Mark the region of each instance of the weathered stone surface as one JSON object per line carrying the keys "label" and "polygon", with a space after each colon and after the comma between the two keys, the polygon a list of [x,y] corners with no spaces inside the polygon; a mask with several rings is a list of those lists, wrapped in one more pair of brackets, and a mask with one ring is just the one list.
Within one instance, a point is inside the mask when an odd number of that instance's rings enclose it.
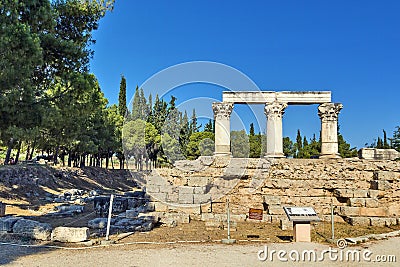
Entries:
{"label": "weathered stone surface", "polygon": [[347,202],[348,205],[352,207],[364,207],[366,202],[366,199],[364,198],[349,198]]}
{"label": "weathered stone surface", "polygon": [[188,180],[188,186],[193,187],[200,187],[208,185],[209,183],[210,178],[208,177],[188,177],[187,182]]}
{"label": "weathered stone surface", "polygon": [[339,208],[339,215],[346,216],[359,216],[378,217],[384,217],[388,216],[388,209],[386,208],[376,208],[356,207],[350,207],[344,206]]}
{"label": "weathered stone surface", "polygon": [[49,224],[45,223],[41,223],[36,221],[24,219],[21,219],[16,222],[13,227],[13,233],[17,234],[21,234],[29,237],[33,239],[41,240],[45,241],[50,240],[52,228]]}
{"label": "weathered stone surface", "polygon": [[188,223],[190,222],[190,218],[189,214],[181,213],[166,213],[161,216],[160,217],[160,222],[164,223],[165,222],[169,222],[172,220],[179,224],[180,223]]}
{"label": "weathered stone surface", "polygon": [[373,226],[384,227],[386,224],[386,219],[384,218],[370,218],[370,225]]}
{"label": "weathered stone surface", "polygon": [[360,210],[360,216],[364,216],[379,217],[384,217],[389,216],[388,209],[386,208],[381,207],[377,208],[365,208],[361,207]]}
{"label": "weathered stone surface", "polygon": [[334,192],[334,196],[338,197],[347,198],[352,198],[354,196],[353,191],[354,190],[346,189],[335,189]]}
{"label": "weathered stone surface", "polygon": [[[344,217],[400,217],[400,208],[397,204],[400,198],[400,182],[392,178],[393,174],[400,172],[400,161],[371,161],[355,159],[338,159],[330,161],[315,159],[282,159],[271,161],[256,159],[241,160],[232,162],[238,166],[230,167],[228,175],[235,175],[241,179],[227,179],[224,167],[232,163],[230,158],[222,159],[218,156],[213,164],[194,175],[200,177],[209,177],[213,185],[217,185],[219,190],[226,190],[230,198],[232,214],[247,214],[249,208],[257,208],[268,209],[268,204],[273,215],[265,212],[266,221],[273,221],[279,224],[280,216],[284,216],[282,206],[312,206],[321,217],[330,214],[330,205],[332,200],[337,213]],[[184,181],[193,174],[181,171],[173,171],[169,169],[159,169],[160,175],[165,174],[164,180],[181,185],[185,185]],[[204,208],[199,205],[201,212],[226,213],[225,197],[219,203],[213,203]],[[197,199],[202,194],[196,190],[203,192],[203,187],[192,187]],[[258,187],[254,186],[253,176],[262,182]],[[375,188],[370,186],[372,181],[383,181]],[[374,172],[378,172],[382,179],[374,180]],[[177,205],[176,212],[182,208]],[[262,169],[265,162],[266,168]],[[386,187],[387,183],[392,187]],[[215,190],[209,193],[215,194]],[[380,191],[379,188],[386,188]],[[192,214],[192,210],[187,212]],[[176,203],[177,195],[174,200]]]}
{"label": "weathered stone surface", "polygon": [[400,172],[388,171],[375,171],[373,176],[374,180],[382,180],[395,181],[400,180]]}
{"label": "weathered stone surface", "polygon": [[157,201],[164,202],[166,202],[167,198],[167,193],[163,192],[159,192],[161,193],[150,193],[151,198]]}
{"label": "weathered stone surface", "polygon": [[[96,214],[105,215],[103,214],[108,214],[109,210],[110,202],[110,197],[100,196],[94,198],[94,208],[96,212]],[[128,199],[124,197],[114,197],[113,201],[112,210],[113,212],[118,213],[126,211],[128,207]]]}
{"label": "weathered stone surface", "polygon": [[371,208],[375,208],[379,207],[379,200],[375,198],[366,198],[365,201],[365,206]]}
{"label": "weathered stone surface", "polygon": [[391,183],[385,180],[372,180],[374,181],[370,181],[371,185],[371,189],[377,190],[381,190],[383,191],[387,190],[392,189]]}
{"label": "weathered stone surface", "polygon": [[167,194],[167,198],[166,202],[171,203],[178,203],[179,201],[179,194],[174,192],[175,193],[169,193]]}
{"label": "weathered stone surface", "polygon": [[281,205],[281,198],[279,196],[273,195],[264,195],[263,197],[264,203],[268,204],[269,205]]}
{"label": "weathered stone surface", "polygon": [[159,212],[164,212],[168,211],[168,205],[164,203],[160,202],[153,202],[154,204],[154,211]]}
{"label": "weathered stone surface", "polygon": [[51,240],[55,241],[66,242],[73,242],[73,243],[77,242],[81,242],[85,241],[89,239],[89,228],[85,227],[80,228],[70,227],[56,227],[52,232],[51,236]]}
{"label": "weathered stone surface", "polygon": [[370,218],[368,217],[347,217],[346,220],[350,225],[355,226],[366,226],[370,225]]}
{"label": "weathered stone surface", "polygon": [[78,205],[60,205],[62,206],[57,206],[56,209],[59,212],[67,212],[78,213],[82,213],[84,210],[84,206]]}
{"label": "weathered stone surface", "polygon": [[4,218],[0,218],[0,232],[11,232],[13,231],[13,227],[16,222],[23,218],[13,217],[2,217]]}
{"label": "weathered stone surface", "polygon": [[371,189],[369,189],[368,192],[368,197],[372,198],[376,198],[383,197],[385,196],[385,192],[383,191]]}
{"label": "weathered stone surface", "polygon": [[179,188],[179,194],[193,194],[194,192],[194,187],[188,186],[182,186],[180,187]]}
{"label": "weathered stone surface", "polygon": [[182,204],[193,204],[194,202],[194,197],[193,193],[189,194],[179,193],[179,203]]}
{"label": "weathered stone surface", "polygon": [[367,198],[368,196],[368,192],[370,192],[366,189],[357,189],[359,190],[354,190],[353,193],[353,197],[356,198]]}
{"label": "weathered stone surface", "polygon": [[1,202],[0,203],[0,217],[4,216],[6,211],[6,204]]}
{"label": "weathered stone surface", "polygon": [[287,219],[281,219],[280,222],[280,226],[281,230],[293,230],[293,222],[292,222]]}
{"label": "weathered stone surface", "polygon": [[283,209],[282,206],[278,205],[268,205],[268,214],[273,215],[281,215],[285,214]]}
{"label": "weathered stone surface", "polygon": [[[108,219],[106,218],[96,218],[94,219],[89,221],[88,223],[88,227],[94,229],[105,229],[107,227],[107,223]],[[111,219],[111,223],[112,225],[115,221],[115,219]]]}
{"label": "weathered stone surface", "polygon": [[137,217],[139,213],[137,210],[126,210],[125,214],[126,218],[137,218]]}
{"label": "weathered stone surface", "polygon": [[361,159],[374,160],[393,160],[400,157],[400,153],[395,150],[396,149],[385,149],[367,148],[363,148],[358,151],[358,154]]}
{"label": "weathered stone surface", "polygon": [[386,218],[385,221],[385,226],[388,226],[397,225],[397,219],[395,218]]}

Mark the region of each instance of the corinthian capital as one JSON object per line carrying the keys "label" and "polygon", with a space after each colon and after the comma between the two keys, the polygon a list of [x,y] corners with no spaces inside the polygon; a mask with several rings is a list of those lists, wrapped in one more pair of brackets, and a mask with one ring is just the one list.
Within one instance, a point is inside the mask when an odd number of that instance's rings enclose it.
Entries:
{"label": "corinthian capital", "polygon": [[321,119],[323,122],[332,121],[337,121],[339,112],[343,107],[344,106],[340,103],[323,103],[325,104],[321,104],[318,108],[318,114]]}
{"label": "corinthian capital", "polygon": [[271,103],[267,103],[264,108],[264,112],[268,119],[269,118],[282,118],[285,108],[288,106],[287,103],[282,103],[275,101]]}
{"label": "corinthian capital", "polygon": [[227,102],[215,102],[213,103],[212,104],[212,108],[214,113],[214,117],[217,118],[230,118],[231,112],[232,114],[233,106],[234,106],[233,103]]}

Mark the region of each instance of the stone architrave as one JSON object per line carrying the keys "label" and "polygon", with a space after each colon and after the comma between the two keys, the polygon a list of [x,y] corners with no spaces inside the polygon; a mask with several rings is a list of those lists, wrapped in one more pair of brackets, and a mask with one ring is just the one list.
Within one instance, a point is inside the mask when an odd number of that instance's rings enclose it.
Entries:
{"label": "stone architrave", "polygon": [[267,120],[267,148],[266,152],[265,157],[272,158],[279,158],[284,157],[283,149],[282,128],[282,119],[284,112],[285,108],[287,107],[287,103],[283,103],[276,101],[266,104],[264,109]]}
{"label": "stone architrave", "polygon": [[321,120],[321,153],[320,158],[340,158],[338,151],[338,138],[337,134],[338,128],[338,115],[343,106],[341,103],[323,103],[318,108],[318,114]]}
{"label": "stone architrave", "polygon": [[227,102],[215,102],[211,105],[214,113],[215,125],[215,155],[218,156],[231,155],[230,146],[230,118],[233,108],[233,103]]}

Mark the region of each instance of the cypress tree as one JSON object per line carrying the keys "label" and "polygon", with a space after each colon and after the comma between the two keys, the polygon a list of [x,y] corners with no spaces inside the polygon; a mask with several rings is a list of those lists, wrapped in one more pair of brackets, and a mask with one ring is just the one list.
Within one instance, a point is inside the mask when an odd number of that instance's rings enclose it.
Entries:
{"label": "cypress tree", "polygon": [[255,136],[254,128],[254,124],[252,122],[250,125],[250,136]]}
{"label": "cypress tree", "polygon": [[124,76],[122,74],[121,78],[119,94],[119,101],[118,110],[120,115],[124,117],[127,115],[126,97],[126,80]]}

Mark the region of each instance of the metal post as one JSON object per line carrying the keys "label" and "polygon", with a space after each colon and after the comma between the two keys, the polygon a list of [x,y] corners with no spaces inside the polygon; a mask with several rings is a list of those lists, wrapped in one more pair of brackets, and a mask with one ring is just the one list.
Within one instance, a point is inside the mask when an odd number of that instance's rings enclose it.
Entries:
{"label": "metal post", "polygon": [[110,199],[109,211],[107,225],[106,235],[106,239],[107,241],[109,240],[109,236],[111,220],[112,211],[113,201],[114,196],[115,195],[111,194]]}
{"label": "metal post", "polygon": [[333,201],[333,197],[331,200],[331,224],[332,238],[332,242],[333,242],[335,238],[334,231],[334,212]]}
{"label": "metal post", "polygon": [[228,240],[230,240],[230,209],[229,204],[229,200],[227,197],[227,218],[228,234]]}
{"label": "metal post", "polygon": [[221,242],[227,244],[232,244],[236,242],[236,240],[235,239],[231,239],[230,232],[230,209],[229,200],[227,197],[226,201],[227,211],[227,215],[228,237],[227,239],[222,239]]}

